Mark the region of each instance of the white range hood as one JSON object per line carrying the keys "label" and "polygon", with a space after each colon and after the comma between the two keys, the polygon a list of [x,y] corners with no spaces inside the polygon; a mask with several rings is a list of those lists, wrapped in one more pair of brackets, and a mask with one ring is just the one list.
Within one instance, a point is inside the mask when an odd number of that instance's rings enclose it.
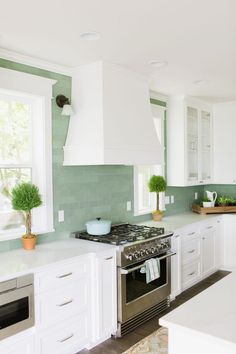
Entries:
{"label": "white range hood", "polygon": [[96,62],[91,64],[81,66],[75,69],[72,79],[72,103],[75,114],[70,119],[66,143],[64,147],[64,165],[111,165],[115,164],[136,165],[146,165],[157,164],[161,162],[162,153],[160,143],[157,137],[152,116],[150,102],[148,85],[146,80],[142,77],[122,67],[112,64],[104,62]]}

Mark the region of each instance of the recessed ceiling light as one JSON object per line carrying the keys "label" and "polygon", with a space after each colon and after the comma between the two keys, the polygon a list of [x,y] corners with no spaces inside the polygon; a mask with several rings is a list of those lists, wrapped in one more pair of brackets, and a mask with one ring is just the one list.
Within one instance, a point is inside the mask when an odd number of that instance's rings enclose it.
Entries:
{"label": "recessed ceiling light", "polygon": [[150,60],[149,63],[149,65],[154,66],[152,67],[160,68],[168,65],[168,62],[164,61],[154,60]]}
{"label": "recessed ceiling light", "polygon": [[200,86],[208,83],[210,81],[206,80],[202,80],[204,79],[200,80],[197,80],[193,82],[194,84]]}
{"label": "recessed ceiling light", "polygon": [[84,40],[93,41],[91,40],[96,40],[100,39],[100,35],[101,37],[100,33],[96,32],[84,32],[80,34],[80,38]]}

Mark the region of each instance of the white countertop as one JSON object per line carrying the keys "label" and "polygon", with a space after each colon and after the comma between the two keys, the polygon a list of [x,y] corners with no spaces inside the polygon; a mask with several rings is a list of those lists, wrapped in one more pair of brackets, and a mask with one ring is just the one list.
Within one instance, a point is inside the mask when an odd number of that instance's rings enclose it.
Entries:
{"label": "white countertop", "polygon": [[23,249],[19,249],[0,253],[0,281],[4,281],[4,280],[38,270],[43,267],[51,264],[79,256],[103,252],[115,247],[116,246],[71,238],[55,241],[37,245],[35,250],[27,251]]}
{"label": "white countertop", "polygon": [[236,272],[233,272],[201,293],[197,295],[182,305],[160,319],[159,322],[162,326],[169,328],[179,328],[205,335],[213,337],[218,340],[221,340],[236,346]]}
{"label": "white countertop", "polygon": [[221,216],[221,214],[213,214],[201,215],[196,213],[190,212],[185,212],[187,213],[183,213],[170,216],[163,217],[162,221],[159,222],[151,220],[149,221],[138,223],[140,225],[144,225],[152,227],[163,227],[167,230],[169,231],[173,231],[181,228],[187,225],[203,221]]}

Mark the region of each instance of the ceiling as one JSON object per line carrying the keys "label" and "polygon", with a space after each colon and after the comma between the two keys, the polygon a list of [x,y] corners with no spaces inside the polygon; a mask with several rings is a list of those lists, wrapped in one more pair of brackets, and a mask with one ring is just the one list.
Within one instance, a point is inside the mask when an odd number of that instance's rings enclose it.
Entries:
{"label": "ceiling", "polygon": [[[166,94],[188,94],[202,97],[214,101],[236,99],[236,0],[68,0],[64,2],[57,0],[42,0],[38,1],[28,0],[10,0],[2,2],[0,17],[0,47],[20,53],[70,67],[98,60],[104,60],[124,65],[143,74],[148,75],[151,89]],[[84,41],[80,39],[80,32],[96,31],[101,33],[101,39],[97,41]],[[148,63],[152,59],[168,61],[168,66],[159,69],[150,67]],[[207,80],[204,84],[199,85],[193,84],[197,80]]]}

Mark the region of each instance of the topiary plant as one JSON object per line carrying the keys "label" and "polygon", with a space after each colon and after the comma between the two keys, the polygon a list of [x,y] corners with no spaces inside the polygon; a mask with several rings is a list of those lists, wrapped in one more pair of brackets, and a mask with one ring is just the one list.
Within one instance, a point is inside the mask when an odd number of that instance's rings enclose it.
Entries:
{"label": "topiary plant", "polygon": [[151,192],[155,192],[156,194],[156,206],[157,206],[156,210],[159,210],[159,194],[160,192],[164,192],[166,190],[167,184],[163,176],[155,175],[153,175],[150,179],[148,185],[150,193]]}
{"label": "topiary plant", "polygon": [[13,188],[12,193],[12,208],[18,211],[23,211],[25,217],[25,221],[26,233],[25,237],[30,238],[34,237],[33,236],[31,232],[32,222],[32,217],[31,210],[34,208],[38,207],[42,204],[42,200],[39,191],[38,187],[36,185],[29,183],[22,183]]}

